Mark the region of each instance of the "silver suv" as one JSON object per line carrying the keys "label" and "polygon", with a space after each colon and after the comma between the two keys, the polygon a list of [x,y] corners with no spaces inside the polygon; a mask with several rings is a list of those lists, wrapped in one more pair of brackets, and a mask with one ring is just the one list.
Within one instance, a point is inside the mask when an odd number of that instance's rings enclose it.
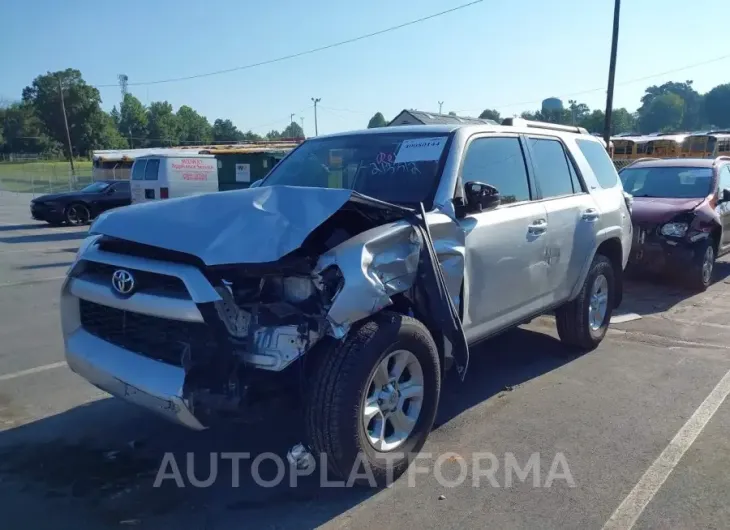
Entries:
{"label": "silver suv", "polygon": [[289,455],[299,464],[313,453],[325,454],[330,472],[346,478],[356,464],[367,464],[378,484],[400,475],[423,445],[434,422],[444,373],[453,368],[462,381],[467,373],[471,345],[541,314],[554,312],[560,338],[568,346],[588,351],[601,343],[622,293],[622,278],[632,239],[629,205],[613,165],[601,141],[581,129],[508,119],[502,126],[401,126],[319,137],[305,141],[251,189],[194,196],[129,207],[103,214],[93,225],[62,288],[62,321],[68,366],[100,388],[196,430],[255,412],[274,413],[287,395],[302,404],[307,440]]}

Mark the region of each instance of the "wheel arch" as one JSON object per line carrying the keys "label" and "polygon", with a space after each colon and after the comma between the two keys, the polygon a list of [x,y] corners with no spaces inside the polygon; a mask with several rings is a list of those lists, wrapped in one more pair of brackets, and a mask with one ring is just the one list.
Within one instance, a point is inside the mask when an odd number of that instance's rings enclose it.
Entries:
{"label": "wheel arch", "polygon": [[619,236],[612,236],[603,240],[590,255],[584,266],[579,279],[574,288],[570,298],[572,301],[579,294],[583,284],[589,272],[591,264],[597,255],[602,255],[608,258],[613,266],[615,283],[614,290],[614,309],[620,306],[623,296],[624,275],[623,262],[623,247]]}

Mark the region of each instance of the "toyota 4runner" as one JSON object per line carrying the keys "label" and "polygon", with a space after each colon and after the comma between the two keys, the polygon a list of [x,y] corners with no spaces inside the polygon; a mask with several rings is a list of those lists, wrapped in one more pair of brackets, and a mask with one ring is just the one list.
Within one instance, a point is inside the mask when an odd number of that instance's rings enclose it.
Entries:
{"label": "toyota 4runner", "polygon": [[301,399],[307,440],[298,451],[326,454],[329,471],[345,478],[356,462],[366,462],[379,484],[385,482],[387,462],[393,477],[401,474],[424,444],[435,419],[443,375],[452,368],[463,381],[472,345],[541,314],[554,312],[560,338],[567,346],[589,351],[601,343],[622,293],[622,279],[632,240],[629,202],[602,142],[581,129],[513,119],[498,125],[400,126],[319,137],[304,141],[252,189],[215,193],[133,206],[102,214],[93,225],[62,287],[61,308],[66,356],[71,369],[101,389],[193,429],[271,409],[287,394]]}

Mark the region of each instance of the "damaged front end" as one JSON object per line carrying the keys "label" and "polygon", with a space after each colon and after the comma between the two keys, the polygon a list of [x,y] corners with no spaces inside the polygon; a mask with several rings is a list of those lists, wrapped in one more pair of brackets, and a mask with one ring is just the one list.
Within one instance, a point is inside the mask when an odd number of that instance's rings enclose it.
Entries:
{"label": "damaged front end", "polygon": [[[99,223],[93,228],[103,235],[95,248],[86,253],[72,271],[64,289],[84,299],[84,261],[104,260],[110,275],[115,267],[129,267],[131,274],[151,268],[180,278],[194,306],[196,324],[169,334],[164,325],[144,329],[147,338],[175,343],[173,358],[156,355],[157,347],[145,350],[119,335],[130,334],[131,312],[161,314],[160,284],[148,279],[128,299],[117,296],[110,303],[123,312],[117,334],[103,334],[86,324],[82,313],[79,328],[136,355],[176,365],[182,372],[182,385],[171,400],[186,409],[205,427],[221,419],[252,418],[290,398],[300,398],[307,381],[309,357],[315,353],[325,355],[345,337],[353,325],[388,307],[421,319],[432,332],[446,364],[453,362],[463,378],[468,362],[468,350],[456,308],[446,285],[460,284],[463,273],[463,256],[456,276],[445,280],[424,211],[415,211],[368,198],[348,190],[319,190],[316,194],[337,196],[319,223],[312,222],[299,241],[289,241],[284,254],[271,261],[257,260],[254,247],[243,244],[245,230],[227,243],[232,246],[240,245],[241,263],[229,262],[235,254],[219,237],[215,242],[217,255],[225,253],[228,262],[221,263],[201,249],[193,255],[183,242],[166,249],[157,241],[123,239],[119,229]],[[79,360],[68,332],[75,327],[64,325],[70,367],[98,386],[119,396],[132,388],[144,393],[146,389],[120,374],[103,375],[88,370],[89,357]],[[273,196],[277,205],[288,204],[288,189],[260,188],[245,193]],[[124,391],[108,381],[122,380]],[[272,247],[279,245],[274,234],[270,234]],[[257,255],[271,257],[273,252],[266,250]],[[313,190],[296,191],[300,196]],[[104,303],[98,296],[94,301]]]}

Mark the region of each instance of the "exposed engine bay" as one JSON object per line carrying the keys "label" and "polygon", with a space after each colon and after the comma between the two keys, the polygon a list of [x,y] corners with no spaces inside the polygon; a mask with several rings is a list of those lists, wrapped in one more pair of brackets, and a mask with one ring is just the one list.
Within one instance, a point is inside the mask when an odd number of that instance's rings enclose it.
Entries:
{"label": "exposed engine bay", "polygon": [[[212,337],[203,348],[182,342],[181,364],[185,371],[183,395],[195,415],[211,423],[220,416],[237,416],[259,403],[270,405],[290,389],[297,393],[307,376],[307,363],[316,348],[324,355],[339,342],[356,323],[392,305],[399,312],[417,317],[430,329],[446,365],[455,364],[462,379],[468,363],[468,351],[459,316],[449,293],[422,207],[420,212],[369,198],[348,190],[314,190],[318,195],[338,199],[324,220],[313,224],[301,241],[285,241],[290,249],[274,261],[255,261],[254,245],[262,245],[258,239],[250,248],[251,259],[239,264],[229,262],[236,250],[216,243],[214,259],[206,248],[186,248],[187,240],[171,241],[164,247],[142,234],[135,242],[124,238],[130,227],[120,230],[103,219],[93,227],[102,237],[101,249],[159,260],[187,262],[200,270],[216,294],[215,299],[194,300]],[[229,245],[243,244],[252,238],[249,227],[230,238]],[[263,196],[273,191],[263,188],[246,192]],[[271,249],[264,249],[259,256],[272,256]],[[143,210],[139,210],[132,221],[139,222]],[[287,194],[283,186],[272,193]],[[299,189],[298,196],[314,191]],[[244,220],[249,223],[256,211]]]}

